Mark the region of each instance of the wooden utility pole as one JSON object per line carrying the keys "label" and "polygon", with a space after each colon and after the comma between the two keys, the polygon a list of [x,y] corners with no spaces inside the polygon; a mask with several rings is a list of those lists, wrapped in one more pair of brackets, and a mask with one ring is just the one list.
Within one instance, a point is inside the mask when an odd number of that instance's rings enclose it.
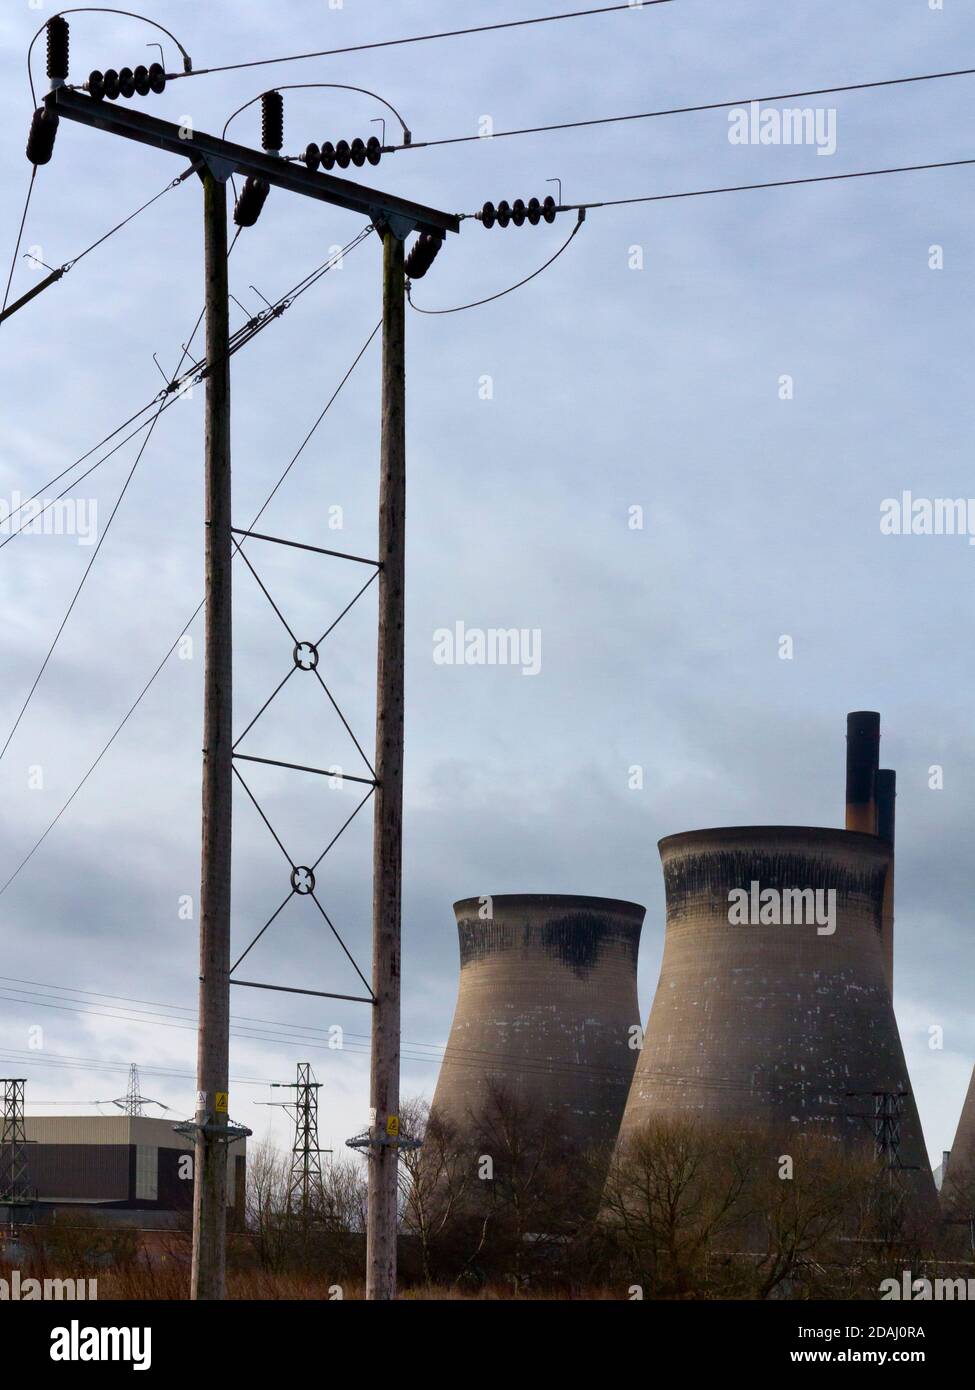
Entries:
{"label": "wooden utility pole", "polygon": [[370,1079],[371,1128],[368,1171],[367,1244],[367,1300],[389,1300],[396,1295],[400,1052],[402,800],[404,723],[405,455],[405,293],[403,241],[387,226],[384,232],[381,445],[379,511],[379,605],[373,878],[373,1018]]}
{"label": "wooden utility pole", "polygon": [[208,1300],[224,1298],[228,1146],[228,1122],[232,763],[232,674],[230,394],[226,184],[207,169],[202,174],[204,197],[207,372],[205,394],[205,668],[200,919],[200,976],[191,1298]]}

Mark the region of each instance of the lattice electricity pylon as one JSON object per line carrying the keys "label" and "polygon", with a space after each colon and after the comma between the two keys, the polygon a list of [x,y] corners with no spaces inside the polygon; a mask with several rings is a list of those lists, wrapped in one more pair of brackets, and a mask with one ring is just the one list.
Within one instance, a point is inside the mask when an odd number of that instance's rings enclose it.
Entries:
{"label": "lattice electricity pylon", "polygon": [[125,1096],[103,1101],[96,1101],[95,1104],[113,1104],[129,1116],[141,1116],[145,1114],[144,1105],[155,1105],[164,1110],[171,1109],[163,1103],[140,1094],[140,1084],[137,1063],[130,1064],[127,1090]]}
{"label": "lattice electricity pylon", "polygon": [[[233,747],[234,773],[264,824],[288,862],[290,873],[290,891],[230,968],[230,984],[372,1004],[376,1002],[372,989],[316,893],[316,872],[326,856],[372,796],[377,786],[374,768],[319,670],[320,646],[374,582],[381,567],[379,561],[248,530],[232,528],[236,541],[236,553],[240,555],[292,642],[292,663],[287,673],[235,741]],[[282,986],[236,978],[234,972],[294,896],[309,897],[321,915],[367,991],[363,997],[311,989]],[[328,769],[307,766],[238,752],[239,744],[253,728],[296,671],[313,675],[341,722],[371,775],[366,777],[352,775],[336,768]],[[315,642],[299,639],[243,550],[245,539],[265,541],[368,566],[373,570],[368,579]],[[367,788],[365,794],[314,862],[310,864],[296,864],[242,774],[238,765],[241,760],[363,785]]]}
{"label": "lattice electricity pylon", "polygon": [[905,1090],[894,1091],[846,1092],[847,1097],[862,1096],[872,1096],[874,1104],[873,1113],[868,1115],[862,1112],[848,1112],[848,1117],[869,1120],[873,1132],[875,1155],[880,1165],[888,1171],[907,1170],[907,1166],[900,1163],[901,1127],[904,1100],[910,1093]]}
{"label": "lattice electricity pylon", "polygon": [[907,1094],[906,1090],[897,1092],[874,1092],[874,1121],[875,1151],[878,1159],[887,1169],[895,1169],[900,1166],[899,1157],[901,1138],[901,1121],[903,1110],[903,1099]]}
{"label": "lattice electricity pylon", "polygon": [[313,1077],[310,1064],[298,1062],[296,1083],[271,1083],[272,1087],[294,1089],[296,1093],[294,1101],[281,1102],[286,1109],[295,1108],[295,1133],[288,1184],[287,1209],[289,1216],[299,1215],[303,1227],[307,1227],[313,1218],[323,1219],[328,1213],[328,1204],[325,1193],[321,1168],[321,1154],[333,1152],[319,1148],[317,1115],[318,1109],[317,1093],[321,1086]]}
{"label": "lattice electricity pylon", "polygon": [[24,1113],[26,1078],[4,1078],[2,1082],[4,1090],[2,1131],[0,1131],[0,1205],[11,1207],[31,1205],[34,1199],[30,1186]]}

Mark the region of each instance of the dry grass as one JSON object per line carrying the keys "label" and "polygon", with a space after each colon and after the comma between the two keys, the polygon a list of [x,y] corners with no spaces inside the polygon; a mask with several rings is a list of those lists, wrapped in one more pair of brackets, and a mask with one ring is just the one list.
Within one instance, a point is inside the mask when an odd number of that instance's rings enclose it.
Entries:
{"label": "dry grass", "polygon": [[[228,1297],[233,1300],[270,1302],[275,1301],[331,1301],[336,1299],[336,1289],[340,1289],[342,1300],[362,1300],[366,1294],[362,1281],[332,1280],[325,1275],[273,1273],[254,1271],[228,1273]],[[121,1299],[150,1301],[187,1299],[189,1295],[189,1272],[184,1266],[165,1266],[104,1271],[98,1274],[99,1301]],[[571,1294],[523,1291],[515,1294],[510,1286],[501,1285],[468,1290],[449,1285],[424,1285],[401,1289],[399,1297],[405,1301],[506,1301],[516,1297],[519,1301],[560,1301],[570,1298],[582,1301],[603,1300],[617,1301],[625,1295],[603,1288],[593,1288]]]}

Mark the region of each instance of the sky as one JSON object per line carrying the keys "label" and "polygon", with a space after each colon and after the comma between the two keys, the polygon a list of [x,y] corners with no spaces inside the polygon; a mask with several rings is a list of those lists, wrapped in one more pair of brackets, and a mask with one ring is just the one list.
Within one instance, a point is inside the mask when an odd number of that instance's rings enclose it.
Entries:
{"label": "sky", "polygon": [[[593,209],[563,256],[514,294],[459,314],[408,314],[408,524],[402,1092],[431,1097],[459,973],[452,902],[472,895],[535,892],[606,895],[647,905],[639,967],[641,1008],[649,1010],[663,948],[665,903],[656,840],[679,831],[728,824],[842,825],[846,711],[882,711],[882,765],[898,769],[895,1008],[932,1161],[950,1145],[975,1056],[971,838],[975,749],[970,720],[972,550],[964,535],[882,534],[886,498],[967,498],[972,489],[972,169],[964,168]],[[81,480],[45,485],[160,392],[202,309],[201,187],[190,177],[108,240],[2,327],[0,500],[69,488],[78,534],[22,534],[0,549],[5,626],[0,734],[6,740],[94,549],[84,524],[97,516],[98,557],[0,767],[0,883],[9,877],[60,810],[172,645],[186,636],[51,833],[0,898],[0,1070],[28,1077],[28,1113],[78,1113],[123,1093],[129,1062],[141,1065],[143,1092],[184,1118],[194,1110],[202,654],[203,503],[201,387],[163,414],[113,515],[142,435]],[[272,82],[343,84],[285,92],[285,149],[397,129],[395,106],[416,141],[716,102],[957,69],[972,49],[975,16],[961,0],[676,1],[621,13],[190,78],[136,103],[150,113],[213,133]],[[727,109],[391,153],[361,181],[450,212],[562,190],[566,202],[594,202],[971,157],[971,76],[817,98],[824,139],[809,144],[733,143]],[[380,245],[371,235],[232,359],[234,524],[248,527],[379,321]],[[320,1140],[337,1151],[368,1122],[368,1007],[239,988],[233,995],[231,1114],[256,1134],[287,1145],[290,1121],[267,1086],[310,1060],[320,1081]],[[157,1],[150,15],[177,35],[197,69],[560,11],[551,0],[285,3]],[[379,352],[374,338],[260,520],[271,535],[369,557],[376,548]],[[54,267],[76,256],[184,170],[180,159],[64,121],[32,193],[21,250]],[[273,189],[257,226],[242,233],[230,259],[233,328],[292,288],[364,229],[363,217]],[[418,308],[445,309],[490,296],[530,275],[564,244],[575,214],[548,225],[487,229],[467,219],[412,296]],[[362,566],[252,540],[246,553],[296,636],[319,637],[364,583]],[[314,678],[297,674],[240,746],[256,756],[363,772],[355,746]],[[354,995],[360,981],[312,905],[294,899],[250,953],[243,978]],[[245,781],[296,862],[315,859],[357,803],[354,787],[250,763]],[[19,1],[2,10],[2,247],[12,251],[28,182],[26,47],[52,7]],[[235,730],[243,729],[291,666],[292,641],[245,564],[235,562]],[[288,893],[288,864],[240,785],[234,807],[233,944],[238,955]],[[375,585],[323,643],[321,673],[366,752],[373,741]],[[368,976],[371,809],[329,851],[318,896]],[[176,70],[174,43],[133,18],[72,15],[71,76],[153,60],[154,36]],[[446,664],[441,631],[457,625],[525,630],[533,647],[521,665]],[[249,107],[228,133],[259,145],[258,107]],[[18,259],[11,299],[46,273]],[[35,81],[43,92],[43,39],[35,49]]]}

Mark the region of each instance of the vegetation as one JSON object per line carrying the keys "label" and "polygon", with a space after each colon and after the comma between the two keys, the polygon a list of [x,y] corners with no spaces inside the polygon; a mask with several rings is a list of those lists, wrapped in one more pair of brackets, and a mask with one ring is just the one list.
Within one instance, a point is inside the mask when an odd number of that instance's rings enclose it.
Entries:
{"label": "vegetation", "polygon": [[[560,1147],[549,1125],[497,1086],[478,1112],[466,1116],[463,1131],[416,1100],[403,1105],[402,1131],[423,1137],[422,1148],[401,1153],[401,1297],[407,1298],[877,1299],[881,1280],[908,1268],[918,1275],[972,1275],[971,1256],[946,1243],[935,1212],[926,1213],[927,1229],[907,1184],[879,1167],[870,1148],[855,1153],[824,1137],[793,1135],[786,1141],[759,1131],[714,1133],[690,1121],[651,1124],[615,1152],[572,1152]],[[288,1202],[290,1157],[260,1143],[249,1152],[245,1230],[231,1234],[228,1252],[229,1296],[252,1299],[356,1299],[364,1293],[365,1163],[353,1157],[329,1163],[305,1213]],[[139,1232],[80,1214],[70,1225],[37,1226],[30,1238],[29,1264],[34,1275],[97,1273],[100,1297],[186,1298],[189,1280],[189,1231]]]}

